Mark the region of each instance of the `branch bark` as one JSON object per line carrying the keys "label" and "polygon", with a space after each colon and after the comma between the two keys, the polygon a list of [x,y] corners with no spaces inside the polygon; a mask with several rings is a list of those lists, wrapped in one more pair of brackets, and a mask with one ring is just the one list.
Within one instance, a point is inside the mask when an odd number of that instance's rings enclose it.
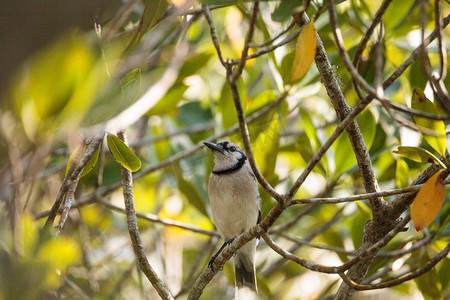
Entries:
{"label": "branch bark", "polygon": [[[123,193],[127,220],[127,225],[133,248],[139,267],[154,287],[162,299],[174,299],[167,286],[158,276],[151,266],[147,258],[139,231],[135,209],[133,191],[133,180],[131,171],[130,171],[122,166],[121,168]],[[122,141],[126,143],[126,134],[122,131],[117,134],[117,135]]]}

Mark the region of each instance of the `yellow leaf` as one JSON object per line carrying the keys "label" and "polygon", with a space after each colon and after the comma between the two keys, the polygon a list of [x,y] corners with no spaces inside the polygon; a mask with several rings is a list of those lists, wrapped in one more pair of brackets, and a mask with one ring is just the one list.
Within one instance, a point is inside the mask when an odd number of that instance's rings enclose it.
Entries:
{"label": "yellow leaf", "polygon": [[296,50],[290,76],[290,81],[294,82],[303,77],[308,71],[314,59],[316,48],[317,40],[313,22],[310,22],[304,26],[304,27],[297,39],[296,46]]}
{"label": "yellow leaf", "polygon": [[445,189],[443,181],[441,175],[444,170],[440,170],[426,181],[424,185],[417,194],[411,207],[411,218],[414,224],[416,231],[420,231],[430,225],[434,220],[438,214],[442,205],[444,199],[445,193]]}

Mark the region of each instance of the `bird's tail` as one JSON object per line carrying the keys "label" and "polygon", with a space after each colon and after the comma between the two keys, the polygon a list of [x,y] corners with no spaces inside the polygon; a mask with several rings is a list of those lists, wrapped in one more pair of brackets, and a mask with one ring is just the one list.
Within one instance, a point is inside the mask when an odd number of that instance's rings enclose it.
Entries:
{"label": "bird's tail", "polygon": [[253,253],[247,253],[242,251],[242,250],[237,252],[234,259],[235,263],[235,276],[236,292],[235,296],[236,300],[258,299],[258,295],[255,270],[254,257]]}

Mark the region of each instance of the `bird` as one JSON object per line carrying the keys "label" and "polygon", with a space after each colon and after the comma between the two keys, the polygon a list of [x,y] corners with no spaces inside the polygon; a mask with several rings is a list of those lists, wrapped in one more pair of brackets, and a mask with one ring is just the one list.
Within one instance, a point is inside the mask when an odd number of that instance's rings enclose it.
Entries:
{"label": "bird", "polygon": [[[213,270],[214,260],[217,256],[227,245],[231,243],[236,236],[242,233],[258,223],[261,217],[260,206],[260,198],[256,179],[246,156],[243,151],[236,145],[228,141],[224,141],[216,144],[209,142],[204,142],[204,145],[210,149],[214,156],[214,166],[209,178],[208,189],[210,204],[213,220],[218,231],[221,236],[225,241],[221,248],[210,260],[209,265]],[[235,274],[235,291],[236,299],[257,299],[257,288],[255,264],[256,247],[259,239],[253,239],[239,249],[234,256]]]}

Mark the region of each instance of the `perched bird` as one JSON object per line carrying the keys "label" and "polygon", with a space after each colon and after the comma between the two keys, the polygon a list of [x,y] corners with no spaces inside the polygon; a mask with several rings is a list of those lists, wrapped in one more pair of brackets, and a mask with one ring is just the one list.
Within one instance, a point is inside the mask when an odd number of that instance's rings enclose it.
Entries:
{"label": "perched bird", "polygon": [[[210,201],[213,220],[221,236],[225,241],[218,253],[213,256],[209,264],[212,269],[214,260],[221,251],[227,245],[237,236],[256,224],[260,221],[260,200],[258,188],[255,177],[245,154],[238,146],[228,141],[224,141],[217,144],[206,142],[203,143],[214,153],[214,167],[209,180],[208,190]],[[258,240],[253,239],[242,247],[235,255],[234,259],[235,269],[235,277],[236,299],[249,299],[256,298],[257,292],[255,265],[255,260],[256,248]]]}

